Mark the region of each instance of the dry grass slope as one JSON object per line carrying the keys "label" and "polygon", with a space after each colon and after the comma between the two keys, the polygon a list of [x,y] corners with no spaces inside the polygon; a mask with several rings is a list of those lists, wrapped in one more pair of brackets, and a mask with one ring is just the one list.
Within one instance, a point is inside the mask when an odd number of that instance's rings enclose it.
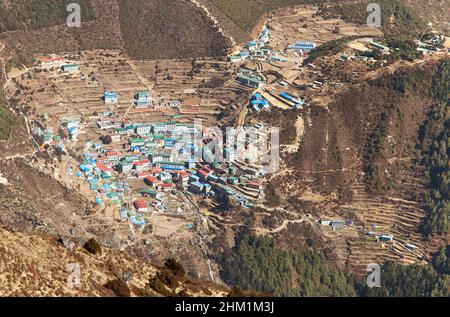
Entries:
{"label": "dry grass slope", "polygon": [[[170,275],[167,270],[150,265],[129,257],[117,251],[103,248],[102,254],[92,254],[81,248],[76,246],[72,249],[65,248],[62,243],[52,238],[37,234],[27,235],[12,232],[6,229],[0,228],[0,296],[37,296],[41,297],[62,296],[76,297],[81,296],[123,296],[127,293],[132,296],[163,296],[170,293],[169,285],[163,283],[160,292],[151,289],[148,284],[153,277],[161,274]],[[182,276],[176,279],[176,294],[182,294],[186,296],[223,296],[229,293],[227,289],[220,286]],[[78,264],[80,269],[80,287],[70,287],[67,281],[68,275],[74,270],[66,267],[71,264]],[[122,292],[116,287],[111,286],[118,285],[126,288],[127,292]]]}
{"label": "dry grass slope", "polygon": [[120,24],[126,49],[131,58],[142,59],[165,59],[216,56],[221,56],[226,54],[229,43],[218,31],[211,19],[206,16],[205,12],[189,1],[177,0],[167,1],[119,0],[120,14]]}
{"label": "dry grass slope", "polygon": [[281,8],[295,5],[319,3],[326,2],[326,0],[320,0],[316,1],[310,0],[268,0],[264,1],[258,0],[248,0],[244,1],[240,0],[210,0],[208,1],[221,11],[239,27],[245,32],[250,32],[259,22],[260,18],[271,11]]}

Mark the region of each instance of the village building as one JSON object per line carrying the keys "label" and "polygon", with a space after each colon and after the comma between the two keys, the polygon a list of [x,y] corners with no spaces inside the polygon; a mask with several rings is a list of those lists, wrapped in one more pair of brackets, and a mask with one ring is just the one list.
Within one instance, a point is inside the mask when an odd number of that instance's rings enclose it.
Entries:
{"label": "village building", "polygon": [[155,199],[160,200],[163,198],[162,194],[155,190],[149,189],[145,189],[141,191],[141,195],[144,197],[151,198]]}
{"label": "village building", "polygon": [[66,73],[74,73],[79,71],[79,65],[74,63],[70,64],[65,64],[61,66],[62,71]]}
{"label": "village building", "polygon": [[153,153],[149,154],[149,158],[152,163],[154,164],[162,162],[170,162],[171,160],[171,154],[169,153],[165,153],[160,152],[156,153]]}
{"label": "village building", "polygon": [[139,91],[135,96],[135,103],[136,107],[140,108],[141,107],[148,107],[152,100],[150,93],[147,91]]}
{"label": "village building", "polygon": [[392,243],[394,239],[394,236],[393,235],[389,235],[386,234],[379,236],[378,239],[379,242],[388,243]]}
{"label": "village building", "polygon": [[339,230],[344,228],[345,227],[345,223],[344,221],[336,220],[332,220],[330,224],[334,231],[335,230]]}
{"label": "village building", "polygon": [[40,66],[42,70],[58,69],[64,64],[65,60],[64,58],[43,58],[38,60],[38,63],[40,63]]}
{"label": "village building", "polygon": [[152,131],[153,127],[151,124],[147,124],[143,125],[136,127],[136,133],[139,135],[143,135],[148,134]]}
{"label": "village building", "polygon": [[135,208],[137,212],[145,213],[148,212],[148,208],[147,204],[144,200],[138,199],[133,203]]}
{"label": "village building", "polygon": [[139,172],[146,170],[149,166],[150,165],[150,161],[148,160],[144,160],[140,161],[134,162],[134,169]]}
{"label": "village building", "polygon": [[122,123],[117,122],[107,121],[98,121],[97,124],[98,127],[103,130],[116,129],[120,128],[121,124]]}
{"label": "village building", "polygon": [[153,176],[149,176],[147,177],[146,177],[144,181],[147,185],[151,187],[156,188],[159,182],[158,178]]}
{"label": "village building", "polygon": [[104,94],[104,102],[107,104],[118,103],[119,99],[119,94],[117,92],[107,91]]}
{"label": "village building", "polygon": [[260,75],[251,71],[247,70],[241,70],[238,74],[236,78],[236,81],[241,84],[247,86],[254,88],[259,88],[265,83],[265,79]]}
{"label": "village building", "polygon": [[296,43],[288,45],[288,49],[296,51],[306,52],[310,52],[312,50],[316,48],[316,43],[312,42],[305,42],[301,41]]}
{"label": "village building", "polygon": [[204,186],[202,183],[198,182],[192,182],[189,187],[189,190],[194,193],[197,194],[202,194]]}

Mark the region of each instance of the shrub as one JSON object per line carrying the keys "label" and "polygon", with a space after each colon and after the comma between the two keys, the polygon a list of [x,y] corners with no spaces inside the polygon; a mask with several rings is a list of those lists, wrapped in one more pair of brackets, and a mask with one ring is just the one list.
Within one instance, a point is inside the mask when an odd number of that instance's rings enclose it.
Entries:
{"label": "shrub", "polygon": [[100,254],[102,253],[101,246],[93,237],[84,244],[84,247],[89,253],[94,254]]}
{"label": "shrub", "polygon": [[107,145],[112,143],[112,137],[108,135],[106,136],[101,136],[100,139],[103,143],[103,144]]}
{"label": "shrub", "polygon": [[183,276],[186,274],[185,270],[182,265],[173,258],[171,258],[166,260],[164,267],[171,271],[174,275]]}
{"label": "shrub", "polygon": [[165,284],[161,280],[157,273],[157,275],[151,278],[148,285],[153,291],[164,296],[172,296],[172,292],[168,290]]}
{"label": "shrub", "polygon": [[131,292],[127,284],[121,280],[119,279],[115,279],[110,281],[104,286],[107,288],[111,290],[115,293],[116,296],[121,297],[129,297],[131,296]]}

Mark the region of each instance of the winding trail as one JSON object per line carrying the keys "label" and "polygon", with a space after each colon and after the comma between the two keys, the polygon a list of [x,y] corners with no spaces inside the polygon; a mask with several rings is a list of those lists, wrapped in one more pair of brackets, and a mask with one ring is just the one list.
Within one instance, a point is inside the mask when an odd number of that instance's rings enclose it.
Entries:
{"label": "winding trail", "polygon": [[254,231],[265,234],[274,234],[280,232],[285,229],[286,229],[289,224],[304,223],[302,222],[308,221],[310,222],[311,221],[308,216],[304,216],[300,219],[292,219],[294,220],[285,219],[281,225],[276,228],[272,229],[260,228],[253,228]]}
{"label": "winding trail", "polygon": [[201,9],[205,11],[206,15],[212,20],[214,24],[218,29],[218,30],[222,35],[230,40],[232,45],[231,44],[232,48],[234,48],[238,45],[237,44],[233,37],[225,32],[220,25],[220,24],[216,17],[210,13],[209,9],[204,5],[199,2],[200,1],[194,0],[190,0],[191,2]]}

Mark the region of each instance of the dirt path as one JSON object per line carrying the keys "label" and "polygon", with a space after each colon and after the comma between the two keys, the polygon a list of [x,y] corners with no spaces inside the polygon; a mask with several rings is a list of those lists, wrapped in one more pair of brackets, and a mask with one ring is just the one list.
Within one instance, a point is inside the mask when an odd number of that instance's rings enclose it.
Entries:
{"label": "dirt path", "polygon": [[299,150],[304,133],[305,127],[304,121],[302,116],[300,115],[299,115],[296,122],[295,127],[296,125],[296,138],[292,144],[288,145],[282,145],[281,148],[283,148],[289,153],[295,153]]}
{"label": "dirt path", "polygon": [[193,3],[198,7],[203,10],[204,10],[206,14],[213,22],[216,27],[217,27],[219,32],[225,37],[229,39],[230,39],[232,48],[233,50],[237,45],[237,44],[233,37],[225,32],[220,25],[220,24],[216,17],[212,15],[209,11],[207,7],[200,3],[196,0],[189,0]]}
{"label": "dirt path", "polygon": [[419,66],[430,62],[439,60],[448,55],[448,53],[444,52],[440,52],[432,55],[426,55],[421,59],[417,59],[411,62],[401,60],[394,63],[386,67],[383,67],[367,74],[365,80],[372,80],[378,78],[385,73],[392,74],[396,71],[400,69],[405,67],[410,68],[414,66]]}
{"label": "dirt path", "polygon": [[274,234],[286,229],[289,224],[302,223],[308,220],[305,216],[300,219],[290,220],[284,220],[282,224],[278,227],[274,229],[258,228],[254,228],[255,231],[259,233],[268,234]]}

